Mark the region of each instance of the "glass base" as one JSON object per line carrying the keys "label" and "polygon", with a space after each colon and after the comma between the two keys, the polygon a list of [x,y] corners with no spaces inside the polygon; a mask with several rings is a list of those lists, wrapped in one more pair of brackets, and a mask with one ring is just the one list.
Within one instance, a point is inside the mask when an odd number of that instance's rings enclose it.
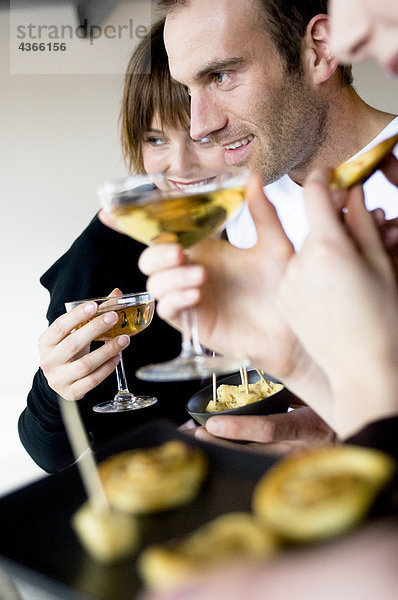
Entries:
{"label": "glass base", "polygon": [[140,379],[148,381],[170,381],[202,379],[211,377],[214,373],[217,375],[233,373],[249,365],[249,361],[241,357],[223,355],[217,356],[213,356],[205,355],[185,357],[180,356],[172,360],[166,362],[144,366],[137,370],[136,375]]}
{"label": "glass base", "polygon": [[150,396],[136,396],[132,394],[125,395],[117,394],[114,399],[94,406],[92,411],[99,413],[115,413],[124,412],[142,409],[151,406],[157,402],[157,398]]}

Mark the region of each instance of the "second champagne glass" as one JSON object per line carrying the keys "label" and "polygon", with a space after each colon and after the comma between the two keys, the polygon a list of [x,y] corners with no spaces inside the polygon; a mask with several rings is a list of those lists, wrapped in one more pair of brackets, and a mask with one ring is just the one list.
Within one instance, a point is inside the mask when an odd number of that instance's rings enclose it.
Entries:
{"label": "second champagne glass", "polygon": [[[116,182],[105,183],[99,190],[103,208],[108,212],[118,228],[135,239],[148,245],[159,243],[179,242],[184,247],[185,251],[198,242],[222,229],[227,221],[243,203],[249,172],[245,169],[229,168],[217,173],[212,173],[198,181],[193,181],[186,177],[186,183],[181,182],[181,177],[162,174],[138,175]],[[222,374],[236,371],[249,362],[242,357],[232,356],[213,356],[205,353],[200,345],[195,310],[183,310],[182,349],[180,355],[171,361],[144,366],[137,371],[137,376],[144,380],[161,381],[199,379],[210,377],[213,373]]]}
{"label": "second champagne glass", "polygon": [[[106,341],[123,334],[133,336],[138,334],[150,325],[154,312],[155,300],[148,292],[140,292],[120,295],[103,297],[86,300],[78,300],[65,303],[65,307],[68,312],[83,302],[94,301],[100,306],[94,318],[99,315],[111,311],[115,311],[119,318],[115,325],[102,336],[94,341]],[[122,355],[120,352],[120,360],[116,368],[118,391],[114,398],[94,406],[93,411],[101,413],[114,413],[135,410],[149,407],[157,402],[157,398],[152,396],[135,396],[128,388]],[[87,323],[80,324],[78,329]]]}

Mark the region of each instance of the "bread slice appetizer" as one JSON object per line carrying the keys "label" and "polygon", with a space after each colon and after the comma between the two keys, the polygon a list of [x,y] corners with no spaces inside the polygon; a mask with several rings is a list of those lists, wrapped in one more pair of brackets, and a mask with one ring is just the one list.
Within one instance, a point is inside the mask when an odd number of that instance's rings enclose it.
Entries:
{"label": "bread slice appetizer", "polygon": [[197,448],[178,440],[173,440],[156,447],[131,450],[111,456],[99,465],[99,473],[105,492],[110,503],[116,509],[135,514],[146,514],[169,509],[189,503],[196,497],[206,476],[208,465],[207,460],[203,452]]}
{"label": "bread slice appetizer", "polygon": [[331,186],[332,189],[341,189],[339,188],[349,189],[359,183],[363,183],[367,179],[378,169],[382,162],[392,151],[394,147],[398,142],[398,134],[383,141],[364,153],[352,160],[344,163],[340,165],[332,171]]}
{"label": "bread slice appetizer", "polygon": [[162,544],[149,546],[139,555],[137,563],[140,575],[147,588],[159,590],[169,590],[190,581],[191,577],[199,574],[205,570],[239,559],[263,559],[272,556],[277,548],[277,541],[275,536],[261,520],[249,513],[241,512],[231,512],[223,515],[211,521],[185,537]]}
{"label": "bread slice appetizer", "polygon": [[366,516],[376,497],[394,473],[394,462],[388,455],[376,450],[349,445],[338,445],[314,449],[282,459],[269,469],[257,484],[253,494],[253,511],[278,535],[285,540],[296,543],[306,543],[320,540],[345,532],[361,521]]}
{"label": "bread slice appetizer", "polygon": [[139,528],[134,517],[125,513],[121,513],[112,509],[97,509],[88,500],[76,512],[72,518],[72,525],[81,543],[92,557],[98,561],[105,563],[110,563],[115,562],[134,552],[138,547],[140,540]]}

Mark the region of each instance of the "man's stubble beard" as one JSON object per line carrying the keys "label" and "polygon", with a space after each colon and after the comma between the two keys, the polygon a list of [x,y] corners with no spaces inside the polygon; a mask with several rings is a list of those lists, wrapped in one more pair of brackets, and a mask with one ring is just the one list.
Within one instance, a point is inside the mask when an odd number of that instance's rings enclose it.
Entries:
{"label": "man's stubble beard", "polygon": [[[303,76],[286,76],[285,84],[275,92],[267,101],[266,105],[260,102],[253,109],[253,114],[257,115],[258,127],[258,134],[256,138],[259,148],[250,157],[246,164],[242,165],[259,172],[263,175],[265,185],[271,183],[294,170],[306,170],[312,163],[317,153],[324,143],[327,137],[327,126],[329,110],[329,103],[318,96],[305,83]],[[262,122],[258,117],[263,115]]]}

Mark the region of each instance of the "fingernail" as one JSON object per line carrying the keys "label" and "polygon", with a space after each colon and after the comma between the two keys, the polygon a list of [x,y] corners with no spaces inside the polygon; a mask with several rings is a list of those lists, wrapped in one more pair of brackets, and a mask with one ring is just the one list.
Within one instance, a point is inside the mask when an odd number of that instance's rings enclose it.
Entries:
{"label": "fingernail", "polygon": [[123,348],[127,346],[129,344],[130,338],[129,336],[125,334],[118,337],[117,342],[120,347]]}
{"label": "fingernail", "polygon": [[336,190],[331,191],[331,198],[332,202],[336,209],[341,211],[343,208],[345,204],[347,198],[347,194],[345,190],[338,189]]}
{"label": "fingernail", "polygon": [[94,312],[95,312],[97,306],[95,302],[90,302],[84,305],[84,312],[90,314]]}
{"label": "fingernail", "polygon": [[197,303],[199,299],[198,293],[198,289],[189,289],[181,292],[180,295],[186,303]]}
{"label": "fingernail", "polygon": [[222,426],[217,419],[213,418],[211,418],[207,421],[206,426],[206,430],[210,433],[215,434],[213,435],[218,435],[222,433]]}
{"label": "fingernail", "polygon": [[118,320],[118,316],[116,312],[115,311],[112,311],[105,313],[103,317],[104,322],[108,324],[114,323]]}
{"label": "fingernail", "polygon": [[164,249],[162,249],[162,254],[164,259],[168,261],[174,261],[177,259],[178,255],[178,246],[173,244],[165,244]]}
{"label": "fingernail", "polygon": [[201,280],[201,279],[203,275],[203,268],[200,266],[193,266],[188,268],[184,276],[184,281],[191,283],[196,283]]}

